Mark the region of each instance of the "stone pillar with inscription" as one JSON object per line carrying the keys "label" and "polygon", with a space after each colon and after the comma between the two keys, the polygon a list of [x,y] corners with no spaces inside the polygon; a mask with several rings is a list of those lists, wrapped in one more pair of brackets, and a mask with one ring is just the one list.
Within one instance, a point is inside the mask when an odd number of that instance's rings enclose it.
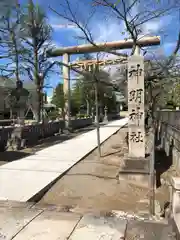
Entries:
{"label": "stone pillar with inscription", "polygon": [[134,55],[129,57],[128,62],[128,113],[129,117],[128,128],[128,139],[129,149],[128,156],[125,156],[120,166],[118,177],[120,181],[122,178],[123,180],[132,181],[136,184],[142,186],[149,187],[149,165],[150,161],[149,157],[145,157],[145,141],[144,106],[144,61],[143,57],[139,55],[138,48]]}
{"label": "stone pillar with inscription", "polygon": [[144,98],[144,58],[141,56],[137,54],[137,55],[130,56],[128,59],[128,109],[129,121],[128,125],[129,139],[129,157],[132,158],[145,158],[145,129]]}

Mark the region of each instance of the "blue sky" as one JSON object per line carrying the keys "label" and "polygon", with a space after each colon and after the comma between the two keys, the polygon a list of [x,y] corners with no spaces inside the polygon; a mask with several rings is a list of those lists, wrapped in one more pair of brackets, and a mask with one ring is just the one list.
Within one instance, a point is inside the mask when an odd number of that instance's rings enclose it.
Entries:
{"label": "blue sky", "polygon": [[[180,26],[179,20],[179,16],[177,12],[173,12],[173,13],[167,16],[145,23],[142,27],[143,34],[148,35],[161,35],[161,46],[152,49],[153,53],[155,52],[158,55],[169,55],[173,49],[175,45],[177,40],[177,36]],[[59,3],[63,3],[63,0],[36,0],[33,2],[36,2],[42,6],[47,13],[49,23],[53,26],[53,44],[58,47],[78,45],[84,42],[77,39],[77,35],[78,36],[82,35],[79,29],[69,25],[67,21],[59,17],[49,9],[49,5],[50,6],[59,12],[62,12],[62,9]],[[116,18],[108,11],[104,8],[97,8],[92,17],[90,21],[89,25],[94,41],[100,42],[113,41],[124,39],[125,36],[121,34],[124,30],[124,24]],[[90,4],[91,0],[70,0],[72,8],[76,13],[77,18],[83,23],[92,12],[94,7]],[[54,87],[58,82],[63,80],[58,76],[53,74],[48,81],[49,84]],[[133,10],[132,15],[137,13],[138,7],[134,7]],[[71,61],[74,61],[79,55],[71,56]],[[28,0],[20,0],[20,3],[27,3]],[[50,88],[48,91],[48,95],[52,95],[52,91]],[[143,9],[149,6],[142,6],[142,4],[139,8]],[[165,4],[166,0],[164,0],[162,4]],[[150,2],[146,0],[145,3]]]}

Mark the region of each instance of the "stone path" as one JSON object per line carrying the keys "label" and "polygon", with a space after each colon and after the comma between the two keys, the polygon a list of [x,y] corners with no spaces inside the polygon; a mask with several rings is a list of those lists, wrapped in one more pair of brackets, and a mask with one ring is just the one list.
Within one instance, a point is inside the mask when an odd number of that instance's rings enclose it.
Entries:
{"label": "stone path", "polygon": [[108,240],[112,239],[116,240],[123,239],[125,233],[127,221],[118,217],[99,217],[88,214],[83,216],[79,214],[68,212],[69,213],[63,212],[37,209],[33,208],[15,206],[10,208],[4,207],[0,207],[0,239],[9,240],[13,239],[16,240],[25,240],[23,239],[32,240],[59,240],[64,240],[68,239],[75,240],[86,239],[95,240],[104,239]]}
{"label": "stone path", "polygon": [[[75,138],[71,139],[47,148],[40,151],[35,154],[10,163],[4,165],[0,167],[0,200],[7,200],[23,202],[30,200],[36,196],[42,191],[43,191],[51,184],[90,152],[97,147],[97,143],[96,130],[91,131],[80,135]],[[110,123],[100,128],[101,143],[108,139],[112,135],[128,122],[128,118],[124,118]]]}
{"label": "stone path", "polygon": [[5,203],[4,206],[0,203],[0,239],[7,240],[25,240],[23,239],[32,240],[78,240],[82,239],[93,240],[138,240],[142,239],[151,240],[175,240],[172,234],[172,227],[166,223],[156,222],[149,220],[125,217],[122,213],[116,212],[111,215],[103,215],[99,213],[92,215],[91,213],[83,215],[71,212],[63,212],[56,209],[36,207],[30,204],[22,205],[18,203],[10,203],[9,205]]}

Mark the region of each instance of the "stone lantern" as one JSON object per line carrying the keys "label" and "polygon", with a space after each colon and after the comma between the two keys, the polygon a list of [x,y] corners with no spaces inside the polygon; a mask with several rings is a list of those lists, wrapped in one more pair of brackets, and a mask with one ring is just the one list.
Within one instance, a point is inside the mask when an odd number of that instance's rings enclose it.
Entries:
{"label": "stone lantern", "polygon": [[104,108],[104,121],[105,123],[108,122],[108,107],[106,105]]}
{"label": "stone lantern", "polygon": [[11,108],[16,112],[18,121],[19,124],[23,124],[24,122],[25,115],[25,111],[27,107],[27,104],[29,96],[29,91],[24,88],[23,87],[23,82],[19,80],[19,81],[16,82],[16,89],[12,90],[10,94],[10,100]]}

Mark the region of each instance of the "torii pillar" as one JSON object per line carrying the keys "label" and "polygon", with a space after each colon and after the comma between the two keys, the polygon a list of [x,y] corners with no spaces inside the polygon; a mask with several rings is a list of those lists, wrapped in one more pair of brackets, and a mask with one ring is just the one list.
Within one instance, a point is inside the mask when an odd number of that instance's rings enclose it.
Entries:
{"label": "torii pillar", "polygon": [[[70,127],[71,119],[70,102],[70,98],[71,94],[70,89],[70,68],[66,66],[63,65],[63,84],[64,100],[64,109],[63,118],[65,121],[66,127],[68,128]],[[65,53],[63,55],[63,63],[67,65],[69,65],[69,54]]]}

